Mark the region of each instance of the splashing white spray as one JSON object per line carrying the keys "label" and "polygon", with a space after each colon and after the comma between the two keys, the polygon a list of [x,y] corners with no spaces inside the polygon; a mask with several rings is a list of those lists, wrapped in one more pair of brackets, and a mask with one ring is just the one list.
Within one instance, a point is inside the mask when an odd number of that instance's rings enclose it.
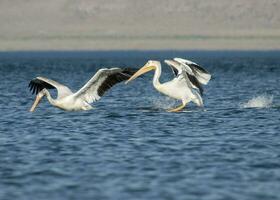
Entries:
{"label": "splashing white spray", "polygon": [[253,98],[248,101],[248,102],[241,105],[244,108],[266,108],[271,107],[271,106],[273,102],[273,97],[272,95],[268,95],[264,94],[266,95],[261,95]]}
{"label": "splashing white spray", "polygon": [[160,109],[169,109],[175,107],[177,107],[175,106],[179,103],[177,101],[167,97],[163,98],[164,97],[160,98],[156,98],[150,99],[151,102],[155,108]]}

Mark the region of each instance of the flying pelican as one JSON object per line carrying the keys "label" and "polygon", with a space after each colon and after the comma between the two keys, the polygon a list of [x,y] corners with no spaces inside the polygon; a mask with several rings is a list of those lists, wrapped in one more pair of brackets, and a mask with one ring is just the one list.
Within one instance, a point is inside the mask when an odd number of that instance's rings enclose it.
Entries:
{"label": "flying pelican", "polygon": [[[50,79],[42,77],[37,77],[29,82],[29,87],[33,94],[36,93],[37,95],[35,100],[29,112],[33,112],[40,101],[45,95],[50,103],[50,104],[61,109],[69,111],[88,110],[92,109],[91,103],[100,99],[102,95],[114,85],[122,81],[129,79],[135,71],[127,68],[126,69],[114,68],[109,69],[105,68],[98,70],[96,74],[79,90],[74,94],[68,87]],[[57,99],[52,98],[48,90],[47,89],[57,89]]]}
{"label": "flying pelican", "polygon": [[197,106],[203,106],[203,102],[202,97],[203,90],[201,84],[207,84],[211,77],[211,75],[204,69],[202,67],[191,61],[179,58],[174,58],[174,60],[165,60],[165,63],[172,67],[174,73],[176,77],[172,80],[164,83],[160,83],[159,79],[161,75],[161,62],[152,60],[149,61],[131,77],[125,82],[127,83],[141,75],[152,70],[156,70],[153,79],[153,86],[160,92],[168,96],[178,100],[182,100],[182,105],[176,108],[168,110],[170,112],[177,112],[183,109],[190,101],[194,102]]}

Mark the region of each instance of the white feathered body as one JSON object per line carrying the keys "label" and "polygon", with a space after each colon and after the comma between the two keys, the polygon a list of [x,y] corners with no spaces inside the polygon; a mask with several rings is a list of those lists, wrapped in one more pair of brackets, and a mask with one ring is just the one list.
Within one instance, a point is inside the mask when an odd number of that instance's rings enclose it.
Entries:
{"label": "white feathered body", "polygon": [[179,76],[170,81],[161,84],[157,84],[153,86],[160,92],[170,97],[178,100],[182,100],[185,103],[189,103],[191,100],[199,106],[203,106],[203,101],[199,93],[195,90],[194,90],[189,86],[187,86],[187,83],[185,79],[181,76]]}
{"label": "white feathered body", "polygon": [[72,94],[72,95],[64,97],[63,97],[59,99],[54,100],[55,104],[53,105],[63,110],[70,111],[87,110],[89,110],[93,108],[92,106],[83,99],[79,98],[75,98],[74,94]]}

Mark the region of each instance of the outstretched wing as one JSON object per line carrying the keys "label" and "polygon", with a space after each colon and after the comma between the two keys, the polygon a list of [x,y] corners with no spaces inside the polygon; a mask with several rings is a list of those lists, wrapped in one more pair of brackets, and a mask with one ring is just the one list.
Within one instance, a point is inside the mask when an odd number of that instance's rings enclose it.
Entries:
{"label": "outstretched wing", "polygon": [[198,89],[200,92],[202,96],[203,94],[203,89],[199,81],[198,80],[190,67],[186,65],[186,66],[174,60],[165,60],[165,63],[169,65],[173,71],[175,76],[178,76],[178,79],[180,76],[184,78],[182,79],[185,80],[187,85],[195,89]]}
{"label": "outstretched wing", "polygon": [[57,89],[57,98],[60,98],[72,94],[72,91],[67,87],[66,86],[59,83],[50,79],[43,77],[36,77],[36,78],[31,80],[29,84],[30,91],[32,91],[32,94],[37,94],[42,90],[45,88],[46,89]]}
{"label": "outstretched wing", "polygon": [[176,76],[184,71],[189,74],[192,75],[194,75],[193,70],[187,65],[183,65],[179,62],[174,60],[164,60],[164,62],[170,66],[175,76]]}
{"label": "outstretched wing", "polygon": [[128,68],[124,69],[118,68],[113,68],[109,69],[105,68],[97,71],[97,72],[80,90],[75,93],[76,98],[81,98],[88,102],[89,103],[91,103],[100,99],[104,94],[104,93],[116,84],[125,80],[128,80],[135,72],[136,71]]}
{"label": "outstretched wing", "polygon": [[184,59],[180,58],[174,58],[175,61],[182,64],[182,65],[188,67],[186,68],[191,68],[192,71],[194,76],[195,76],[200,83],[206,85],[209,81],[211,79],[211,75],[207,70],[195,63],[189,60]]}

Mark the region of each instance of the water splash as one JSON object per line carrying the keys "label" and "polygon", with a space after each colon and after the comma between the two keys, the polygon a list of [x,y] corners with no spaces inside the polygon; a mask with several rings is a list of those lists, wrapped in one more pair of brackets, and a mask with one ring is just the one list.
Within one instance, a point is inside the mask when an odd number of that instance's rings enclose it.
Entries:
{"label": "water splash", "polygon": [[246,103],[242,104],[241,107],[246,108],[268,108],[272,106],[273,101],[273,97],[272,95],[268,95],[264,94],[265,95],[262,95],[255,97],[251,99]]}
{"label": "water splash", "polygon": [[163,97],[161,98],[156,98],[150,99],[151,103],[153,106],[154,107],[157,109],[166,109],[164,110],[176,107],[176,105],[180,104],[177,101],[167,97],[163,98]]}

